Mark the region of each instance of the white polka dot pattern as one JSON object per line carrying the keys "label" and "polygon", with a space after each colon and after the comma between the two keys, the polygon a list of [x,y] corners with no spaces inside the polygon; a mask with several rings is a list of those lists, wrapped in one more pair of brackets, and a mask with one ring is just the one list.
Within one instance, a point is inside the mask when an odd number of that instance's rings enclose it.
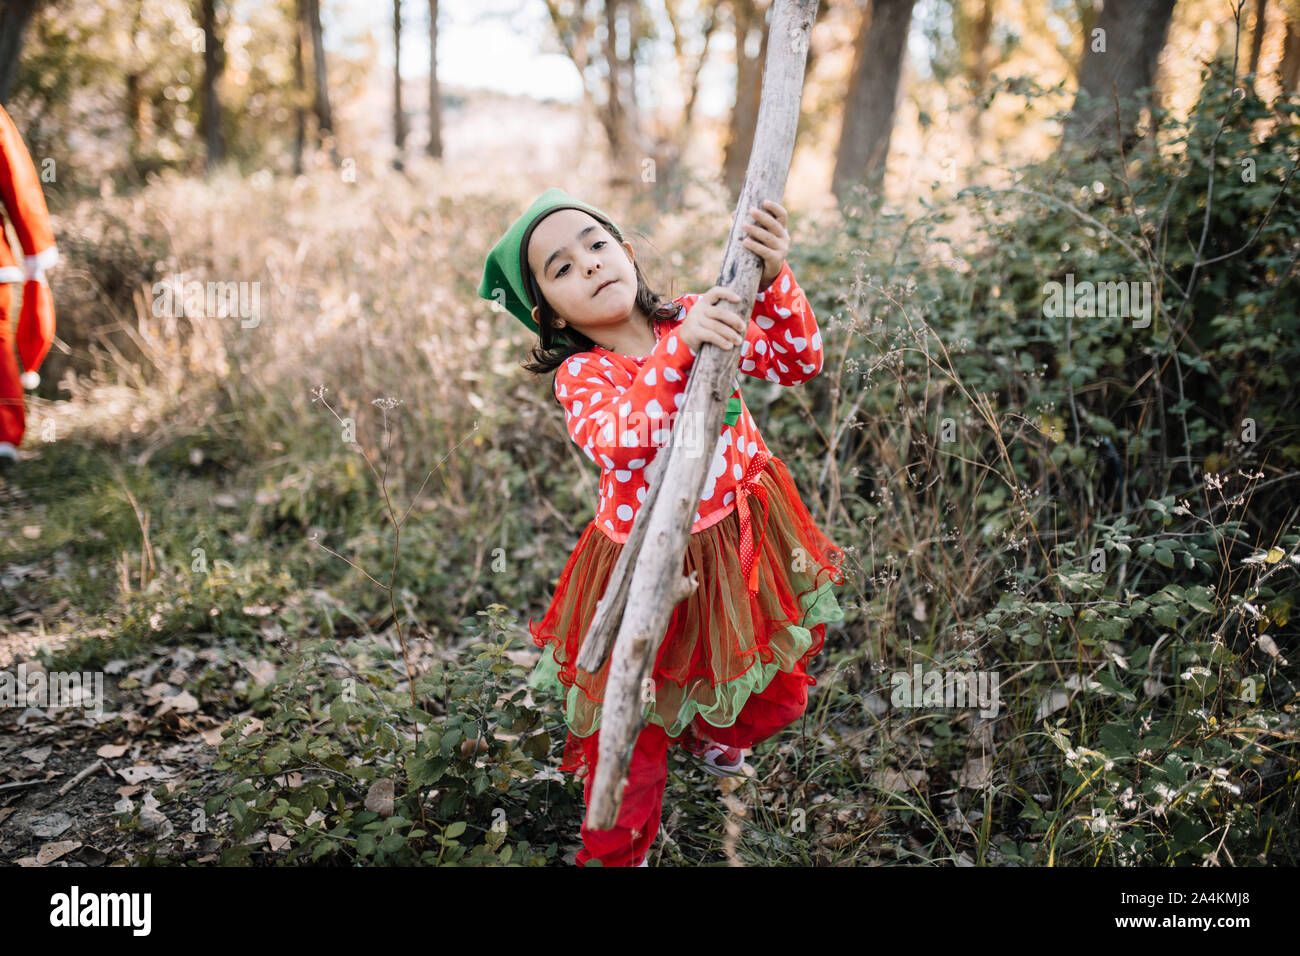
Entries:
{"label": "white polka dot pattern", "polygon": [[[676,329],[699,296],[691,294],[673,300],[679,308],[675,317],[655,325],[656,347],[643,360],[597,348],[572,357],[557,369],[554,390],[564,410],[569,435],[589,459],[602,467],[596,525],[613,540],[624,543],[647,491],[646,466],[657,451],[667,444],[681,406],[696,353],[682,343]],[[822,370],[822,339],[813,313],[787,262],[771,285],[757,296],[743,350],[740,370],[750,376],[789,386],[805,383]],[[699,508],[693,517],[692,534],[716,523],[737,507],[737,496],[746,475],[752,475],[769,452],[741,396],[742,410],[734,425],[725,426],[715,443]],[[692,440],[691,422],[683,422],[676,441]]]}
{"label": "white polka dot pattern", "polygon": [[[769,287],[758,294],[742,351],[740,371],[753,377],[787,386],[803,384],[820,373],[823,363],[822,341],[812,308],[795,278],[787,261]],[[689,310],[700,296],[688,295],[678,300]]]}

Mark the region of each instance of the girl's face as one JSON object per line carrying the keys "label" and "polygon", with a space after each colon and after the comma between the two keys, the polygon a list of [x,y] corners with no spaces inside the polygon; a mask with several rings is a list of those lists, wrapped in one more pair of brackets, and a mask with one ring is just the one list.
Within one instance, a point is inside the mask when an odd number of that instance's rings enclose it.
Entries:
{"label": "girl's face", "polygon": [[637,283],[630,244],[617,242],[599,222],[582,210],[562,209],[547,215],[530,235],[527,259],[541,292],[558,317],[594,341],[604,341],[603,331],[625,324],[631,314],[637,295]]}

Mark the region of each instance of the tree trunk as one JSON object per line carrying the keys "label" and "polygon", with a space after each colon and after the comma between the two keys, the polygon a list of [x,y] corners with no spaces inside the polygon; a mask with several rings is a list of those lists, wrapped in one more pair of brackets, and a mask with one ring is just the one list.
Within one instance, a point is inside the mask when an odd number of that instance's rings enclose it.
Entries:
{"label": "tree trunk", "polygon": [[394,155],[392,163],[393,168],[399,171],[403,169],[403,159],[405,140],[405,124],[402,105],[402,96],[400,66],[401,32],[401,0],[393,0],[394,58],[394,87],[393,110],[394,134]]}
{"label": "tree trunk", "polygon": [[675,3],[665,3],[665,12],[672,29],[674,53],[682,75],[687,77],[685,104],[680,123],[675,132],[675,141],[680,147],[689,135],[699,92],[701,70],[707,58],[710,43],[717,27],[720,0],[713,0],[708,4],[706,20],[699,32],[703,44],[699,55],[692,61],[688,60],[683,43],[684,33]]}
{"label": "tree trunk", "polygon": [[1295,91],[1300,84],[1300,23],[1288,16],[1286,21],[1282,55],[1279,70],[1282,88],[1281,94],[1284,98],[1289,93]]}
{"label": "tree trunk", "polygon": [[40,0],[8,0],[0,5],[0,104],[7,104],[17,72],[27,28],[32,17],[40,5]]}
{"label": "tree trunk", "polygon": [[130,138],[128,149],[129,154],[134,157],[139,154],[142,143],[142,135],[143,117],[142,113],[143,99],[141,93],[141,76],[138,72],[132,71],[126,75],[125,84],[125,112]]}
{"label": "tree trunk", "polygon": [[[736,198],[743,185],[746,165],[752,156],[755,126],[758,115],[768,35],[763,22],[767,9],[759,9],[753,0],[733,0],[732,4],[736,64],[737,68],[735,102],[731,116],[723,163],[723,179],[730,195]],[[762,38],[756,56],[747,55],[748,38],[755,29],[760,30]]]}
{"label": "tree trunk", "polygon": [[206,149],[206,170],[210,171],[225,160],[225,144],[221,126],[221,109],[217,85],[224,68],[224,52],[217,34],[215,0],[201,0],[200,18],[204,35],[204,63],[202,119]]}
{"label": "tree trunk", "polygon": [[[610,182],[626,184],[635,176],[637,155],[631,155],[634,138],[629,129],[628,92],[624,81],[625,73],[619,62],[622,58],[617,47],[618,25],[624,0],[609,0],[600,8],[589,10],[587,4],[562,4],[556,0],[544,0],[556,37],[573,62],[582,83],[583,105],[579,140],[585,142],[590,118],[594,116],[604,131],[610,154]],[[593,65],[599,66],[603,59],[605,68],[603,72],[604,103],[598,105],[598,82],[590,78],[601,71],[588,68]],[[606,34],[599,55],[592,55],[597,26],[603,20]],[[635,36],[631,36],[630,55],[635,51]]]}
{"label": "tree trunk", "polygon": [[429,123],[430,131],[426,152],[430,157],[443,158],[443,147],[441,132],[442,118],[437,66],[438,16],[438,0],[429,0],[430,35],[429,92]]}
{"label": "tree trunk", "polygon": [[295,124],[295,134],[293,158],[294,175],[301,175],[305,169],[303,163],[306,141],[306,81],[304,39],[304,34],[308,29],[308,15],[304,0],[297,0],[295,7],[294,32],[294,89],[296,102],[294,110]]}
{"label": "tree trunk", "polygon": [[303,0],[308,10],[311,39],[315,94],[314,108],[316,113],[318,144],[322,146],[328,145],[332,161],[336,167],[340,161],[336,138],[333,131],[322,24],[320,14],[319,0]]}
{"label": "tree trunk", "polygon": [[855,47],[855,57],[832,181],[832,190],[842,206],[853,201],[852,188],[861,183],[874,190],[879,188],[885,170],[914,0],[872,0],[869,19],[864,18]]}
{"label": "tree trunk", "polygon": [[1163,48],[1175,0],[1106,0],[1094,30],[1084,35],[1084,53],[1079,75],[1079,92],[1065,125],[1064,138],[1066,142],[1084,147],[1094,154],[1112,152],[1117,148],[1115,97],[1120,100],[1119,123],[1126,154],[1137,140],[1137,118],[1143,104],[1137,91],[1152,87],[1160,53]]}
{"label": "tree trunk", "polygon": [[[648,151],[654,162],[655,177],[651,188],[640,192],[633,206],[643,203],[651,210],[662,211],[681,207],[683,193],[690,176],[682,161],[693,133],[693,120],[698,99],[701,71],[707,58],[710,44],[717,27],[719,10],[722,0],[708,0],[702,11],[697,4],[693,13],[703,12],[705,17],[701,25],[688,30],[680,15],[680,2],[669,0],[664,5],[664,11],[670,25],[674,58],[679,76],[686,78],[683,93],[685,104],[676,122],[663,123],[662,118],[655,126],[653,143]],[[698,55],[688,55],[683,39],[693,34],[702,47]]]}
{"label": "tree trunk", "polygon": [[[591,673],[599,671],[613,644],[602,712],[598,754],[586,824],[594,829],[610,829],[616,824],[632,752],[643,725],[638,704],[643,680],[650,674],[674,607],[697,585],[681,575],[693,515],[699,504],[711,459],[708,446],[702,450],[671,437],[650,462],[648,489],[581,648],[577,666]],[[754,150],[725,249],[718,281],[739,294],[738,314],[751,314],[762,270],[760,258],[741,244],[749,208],[784,195],[799,117],[805,65],[817,0],[775,0],[770,21],[770,41]],[[703,435],[719,435],[739,364],[741,348],[725,351],[705,342],[689,374],[684,405],[673,430],[687,427],[682,422],[703,421]]]}
{"label": "tree trunk", "polygon": [[971,169],[977,167],[979,161],[983,111],[978,102],[978,97],[983,91],[990,73],[989,46],[992,32],[994,0],[982,0],[980,14],[971,25],[971,62],[968,75],[974,103],[970,112],[968,127],[971,146]]}
{"label": "tree trunk", "polygon": [[[605,0],[605,36],[603,46],[607,77],[606,104],[601,116],[610,152],[610,166],[609,185],[614,188],[627,187],[633,180],[633,159],[631,155],[633,140],[631,133],[629,101],[634,92],[627,89],[627,74],[618,42],[619,22],[627,23],[623,13],[626,0]],[[634,50],[629,48],[628,57],[633,55]],[[635,46],[629,41],[629,47]]]}
{"label": "tree trunk", "polygon": [[139,0],[136,4],[129,40],[130,48],[130,67],[125,79],[125,114],[130,137],[129,141],[128,152],[133,162],[140,156],[147,136],[147,104],[142,92],[144,58],[138,44],[135,39],[141,26],[143,9],[143,0]]}
{"label": "tree trunk", "polygon": [[1247,71],[1250,75],[1258,72],[1263,40],[1267,25],[1267,0],[1256,0],[1254,7],[1254,24],[1251,35],[1251,44],[1249,52]]}

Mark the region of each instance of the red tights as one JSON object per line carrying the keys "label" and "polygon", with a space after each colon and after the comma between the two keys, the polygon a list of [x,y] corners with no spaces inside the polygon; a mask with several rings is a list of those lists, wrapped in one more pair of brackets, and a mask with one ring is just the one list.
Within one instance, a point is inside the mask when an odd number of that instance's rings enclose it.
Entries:
{"label": "red tights", "polygon": [[[667,775],[667,750],[682,738],[669,738],[659,724],[647,724],[638,736],[616,826],[608,830],[592,830],[584,821],[581,827],[583,847],[575,856],[575,864],[582,866],[592,859],[599,859],[604,866],[638,866],[645,857],[659,830]],[[790,724],[804,712],[807,704],[807,687],[814,681],[806,675],[804,662],[800,660],[792,673],[778,671],[764,692],[750,696],[733,725],[725,728],[714,727],[697,716],[692,723],[696,730],[727,746],[747,748],[770,737]],[[582,741],[589,769],[584,782],[584,799],[589,807],[599,747],[598,731]]]}

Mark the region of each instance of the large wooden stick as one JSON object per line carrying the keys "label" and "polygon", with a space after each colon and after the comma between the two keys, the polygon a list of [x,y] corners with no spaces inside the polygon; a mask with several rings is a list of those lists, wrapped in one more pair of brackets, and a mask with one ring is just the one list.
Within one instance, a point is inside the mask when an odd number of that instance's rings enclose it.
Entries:
{"label": "large wooden stick", "polygon": [[[617,623],[602,712],[598,756],[586,825],[594,829],[610,829],[616,824],[631,758],[643,722],[641,708],[643,682],[649,677],[674,607],[692,593],[698,582],[681,574],[694,513],[698,508],[740,359],[740,347],[726,351],[704,342],[691,370],[681,413],[675,420],[670,443],[656,453],[647,475],[649,487],[583,644],[577,665],[591,675],[602,667]],[[748,317],[752,311],[764,263],[741,243],[750,208],[783,196],[794,145],[810,34],[818,0],[774,0],[761,102],[750,161],[717,281],[740,295],[737,312]],[[682,429],[698,425],[695,436],[715,436],[715,440],[678,441]]]}

